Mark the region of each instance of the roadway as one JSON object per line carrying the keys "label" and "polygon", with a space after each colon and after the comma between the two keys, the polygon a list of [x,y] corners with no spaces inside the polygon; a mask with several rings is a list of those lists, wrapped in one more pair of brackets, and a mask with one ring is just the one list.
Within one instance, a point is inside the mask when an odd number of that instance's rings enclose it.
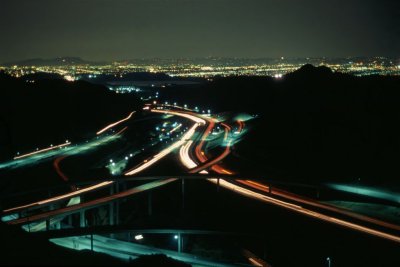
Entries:
{"label": "roadway", "polygon": [[[208,181],[218,184],[223,187],[236,193],[271,204],[314,218],[342,226],[348,228],[400,243],[400,235],[396,234],[392,234],[359,224],[350,220],[353,219],[369,224],[374,224],[390,230],[400,231],[400,227],[396,225],[392,224],[366,216],[361,215],[325,204],[323,204],[315,200],[305,198],[282,190],[276,189],[272,191],[265,185],[246,180],[240,180],[239,183],[233,183],[223,179],[213,178]],[[190,143],[180,154],[181,160],[185,166],[190,168],[190,172],[203,170],[207,167],[213,166],[212,170],[220,174],[230,174],[231,172],[216,164],[228,155],[230,143],[228,143],[227,148],[220,156],[210,161],[215,164],[205,164],[198,166],[193,159],[190,158],[189,148],[194,143]],[[208,136],[210,131],[214,125],[214,120],[208,119],[209,127],[194,150],[198,160],[203,163],[208,160],[203,149],[204,142]],[[342,219],[337,217],[332,217],[332,213],[348,216],[349,220]],[[330,212],[329,216],[311,208],[316,207]],[[227,131],[224,140],[226,141],[228,133],[231,129],[230,125],[222,124]],[[296,203],[308,204],[310,208],[305,208]],[[243,124],[239,122],[241,132],[243,129]],[[284,201],[278,198],[277,196],[285,198]]]}
{"label": "roadway", "polygon": [[[221,162],[230,154],[232,143],[232,127],[225,123],[220,123],[213,118],[200,115],[187,110],[170,110],[151,109],[150,112],[178,116],[190,121],[194,124],[181,138],[151,157],[134,167],[124,172],[124,176],[133,177],[147,169],[154,166],[166,156],[179,149],[178,155],[182,164],[188,169],[188,173],[204,175],[207,180],[237,194],[283,208],[289,211],[344,227],[388,240],[400,243],[399,226],[390,223],[325,204],[317,200],[297,195],[278,188],[248,179],[238,179],[234,181],[222,178],[218,176],[234,175],[233,171],[222,166]],[[104,197],[81,203],[77,203],[55,210],[44,212],[26,217],[10,220],[8,224],[23,224],[57,218],[102,205],[149,190],[156,188],[175,181],[179,177],[171,177],[162,180],[158,180],[133,188]],[[115,181],[103,181],[93,185],[74,191],[39,201],[3,210],[4,215],[43,207],[61,201],[70,200],[84,194],[112,185]],[[218,156],[208,157],[207,143],[210,134],[217,124],[224,127],[224,136],[220,143],[226,146]],[[96,133],[101,134],[129,120],[134,113],[115,123],[110,124]],[[241,133],[246,125],[241,121],[237,121],[239,127],[236,133]],[[87,241],[81,240],[82,244]],[[28,156],[37,156],[33,154]],[[21,160],[23,157],[15,160]]]}
{"label": "roadway", "polygon": [[190,254],[152,247],[147,246],[130,242],[122,241],[98,235],[93,235],[93,237],[89,236],[67,237],[56,239],[51,239],[50,241],[58,245],[78,250],[91,249],[97,252],[102,252],[124,260],[133,259],[141,255],[149,255],[157,253],[166,255],[177,260],[198,266],[210,266],[221,267],[242,266],[244,265],[238,265],[218,262],[200,258],[200,257]]}
{"label": "roadway", "polygon": [[[397,242],[400,242],[400,237],[395,235],[368,227],[354,221],[377,225],[381,228],[386,228],[390,230],[399,231],[400,227],[383,221],[328,205],[315,200],[302,197],[277,188],[271,189],[268,186],[261,183],[242,179],[235,182],[214,178],[216,179],[209,179],[210,182],[217,183],[221,186],[236,193],[282,207],[289,210],[311,217],[321,220]],[[228,125],[224,123],[220,124],[225,128],[225,133],[223,141],[228,144],[222,154],[210,160],[207,158],[205,149],[203,149],[205,143],[210,133],[215,126],[215,119],[209,118],[190,112],[185,112],[174,110],[161,110],[153,109],[151,112],[168,114],[176,116],[180,116],[190,120],[195,123],[185,135],[181,139],[154,156],[153,158],[130,170],[124,173],[128,176],[136,174],[151,166],[176,149],[180,148],[179,156],[183,165],[189,169],[189,173],[198,173],[206,174],[210,173],[205,169],[210,169],[218,174],[233,174],[229,171],[217,164],[229,155],[231,142],[227,139],[232,128]],[[206,121],[208,125],[197,144],[191,139],[199,126],[206,124]],[[102,186],[108,185],[113,182],[104,182],[81,190],[81,193],[96,189]],[[64,199],[78,194],[71,193],[43,201],[48,202],[60,199]],[[108,198],[98,199],[98,203],[104,204]],[[194,154],[197,158],[192,160],[190,150],[194,150]],[[243,124],[239,123],[241,132],[243,129]],[[197,160],[203,164],[199,165],[195,162]],[[95,205],[96,201],[88,205]],[[45,219],[52,215],[47,214]],[[336,217],[331,216],[335,213]],[[348,218],[345,220],[341,217]],[[329,215],[325,215],[327,211]],[[83,206],[87,204],[82,203]],[[36,218],[43,218],[39,216]],[[305,207],[299,205],[305,205]]]}

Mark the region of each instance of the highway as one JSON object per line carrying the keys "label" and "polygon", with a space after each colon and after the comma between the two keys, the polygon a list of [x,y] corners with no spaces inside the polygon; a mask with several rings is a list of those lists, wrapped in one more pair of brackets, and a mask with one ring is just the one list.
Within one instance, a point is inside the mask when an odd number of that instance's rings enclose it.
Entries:
{"label": "highway", "polygon": [[59,145],[53,146],[43,149],[39,150],[29,153],[17,156],[13,158],[14,160],[23,158],[31,156],[37,154],[45,152],[59,148],[61,148],[69,145],[72,143],[67,141],[67,142],[64,143]]}
{"label": "highway", "polygon": [[105,127],[97,132],[96,134],[99,135],[108,130],[126,121],[130,119],[135,112],[136,111],[134,111],[130,113],[127,117],[116,122],[110,124]]}
{"label": "highway", "polygon": [[237,182],[241,183],[251,188],[256,189],[263,192],[287,199],[294,202],[308,205],[347,216],[370,223],[398,231],[400,231],[400,226],[390,223],[386,222],[367,216],[359,214],[327,204],[323,203],[301,196],[291,193],[275,187],[270,187],[266,185],[261,184],[261,183],[249,180],[237,180]]}
{"label": "highway", "polygon": [[[365,222],[371,223],[394,230],[400,230],[399,226],[365,216],[357,214],[328,205],[319,203],[318,201],[310,200],[288,193],[282,190],[276,189],[272,191],[264,185],[250,181],[241,180],[239,182],[245,186],[238,184],[234,184],[223,179],[214,178],[208,180],[236,193],[282,207],[289,210],[318,219],[372,235],[400,243],[400,235],[394,235],[342,219],[326,215],[320,212],[314,210],[308,209],[293,203],[298,202],[334,212],[364,221]],[[204,170],[204,168],[199,168],[193,159],[190,158],[189,148],[193,145],[189,142],[180,154],[181,160],[185,166],[192,170]],[[200,162],[206,162],[207,158],[202,148],[207,137],[210,131],[206,131],[195,149],[195,154]],[[224,169],[217,165],[213,165],[213,170],[221,174],[231,174],[231,172]],[[225,150],[220,156],[209,162],[217,163],[229,153]],[[223,123],[222,124],[228,132],[232,128]],[[286,201],[279,200],[276,196],[284,197]],[[215,122],[209,120],[209,127]],[[224,140],[228,135],[226,132]],[[257,192],[261,190],[265,193]],[[203,166],[209,167],[207,164]]]}
{"label": "highway", "polygon": [[[227,143],[224,152],[210,161],[203,150],[204,145],[210,133],[215,126],[216,120],[212,118],[207,118],[192,112],[173,110],[164,110],[152,109],[151,112],[167,114],[178,116],[191,120],[196,123],[185,134],[182,138],[138,166],[125,172],[126,176],[134,175],[150,167],[176,149],[180,148],[179,155],[181,162],[189,169],[188,173],[199,173],[206,174],[210,173],[205,169],[210,169],[220,174],[232,174],[232,172],[221,167],[218,163],[222,161],[225,157],[229,155],[231,142],[228,139],[229,132],[232,128],[224,123],[220,123],[225,129],[223,142]],[[399,226],[382,221],[325,204],[309,199],[275,188],[271,189],[267,186],[250,180],[240,180],[234,185],[227,181],[220,179],[221,185],[236,192],[247,192],[243,195],[249,196],[250,192],[249,190],[253,190],[253,197],[265,201],[267,198],[271,204],[284,203],[277,198],[284,198],[286,201],[282,207],[299,207],[295,203],[299,203],[334,212],[395,230],[400,230]],[[85,193],[103,188],[112,184],[112,181],[106,181],[76,191],[46,199],[32,203],[4,210],[2,214],[8,214],[30,209],[37,208],[74,197],[79,196]],[[353,225],[336,218],[333,218],[327,221],[370,233],[376,234],[377,232]],[[208,124],[196,147],[192,138],[198,127]],[[322,214],[309,210],[306,213],[303,208],[300,212],[319,219],[328,220]],[[133,115],[133,111],[128,117],[110,125],[98,132],[103,132],[108,129],[129,119]],[[197,160],[203,164],[198,165],[191,157],[190,150],[193,150]],[[239,131],[243,131],[244,123],[238,120],[239,126]],[[260,191],[268,195],[260,198]],[[377,234],[382,237],[388,237],[385,235]],[[215,183],[215,178],[209,180]],[[98,201],[103,203],[104,199]],[[398,240],[396,237],[391,239]],[[84,203],[79,205],[85,205]]]}
{"label": "highway", "polygon": [[[359,231],[394,241],[400,242],[400,236],[390,234],[348,221],[338,218],[328,216],[320,212],[302,207],[293,203],[300,203],[346,216],[369,223],[374,224],[394,230],[399,231],[400,227],[396,225],[366,216],[358,214],[309,199],[275,188],[271,190],[267,186],[248,180],[239,180],[239,183],[245,186],[240,186],[219,178],[221,187],[222,186],[237,193],[270,203],[305,215]],[[198,161],[206,164],[198,166],[193,159],[190,158],[190,150],[194,143],[193,141],[189,140],[182,146],[179,154],[183,165],[190,169],[188,173],[194,173],[201,172],[204,174],[209,174],[205,169],[210,167],[219,174],[232,174],[232,172],[225,169],[217,164],[219,162],[229,154],[231,144],[229,141],[223,153],[209,162],[203,150],[203,146],[215,124],[215,119],[207,118],[208,126],[203,135],[199,143],[194,150]],[[190,114],[177,111],[156,111],[189,118],[194,121],[199,121],[194,118],[196,115],[195,113]],[[227,141],[229,132],[232,128],[224,123],[220,123],[225,129],[224,143]],[[240,132],[243,131],[244,123],[238,120]],[[204,125],[204,117],[197,115]],[[208,179],[216,184],[218,179]],[[280,200],[278,197],[286,199],[285,201]],[[260,191],[264,192],[264,194],[258,192]]]}
{"label": "highway", "polygon": [[[260,201],[270,205],[274,205],[292,212],[384,239],[400,243],[400,226],[323,203],[317,200],[305,197],[265,184],[248,179],[225,180],[217,175],[234,175],[233,171],[221,165],[223,160],[230,155],[233,139],[233,134],[239,134],[244,131],[245,125],[243,121],[237,119],[238,129],[232,134],[233,127],[227,123],[221,122],[214,118],[201,115],[188,110],[170,109],[161,109],[157,108],[148,109],[149,112],[177,116],[189,120],[193,124],[179,139],[134,167],[124,171],[123,175],[127,177],[134,177],[145,170],[154,166],[172,152],[179,150],[178,157],[183,166],[187,168],[187,173],[196,174],[202,174],[208,181],[242,196]],[[165,179],[152,181],[127,190],[84,202],[80,202],[80,196],[113,185],[114,181],[102,181],[86,187],[63,194],[38,201],[9,208],[3,210],[3,216],[16,214],[37,209],[37,213],[26,217],[15,217],[6,223],[14,225],[22,225],[37,222],[31,229],[32,231],[41,230],[46,227],[46,219],[52,224],[60,222],[65,216],[96,207],[108,204],[120,199],[132,196],[139,193],[157,188],[176,181],[179,177],[170,177]],[[223,148],[218,155],[210,156],[207,147],[210,134],[217,125],[224,128],[223,138],[219,136],[216,138]],[[54,155],[60,156],[54,160],[54,169],[63,180],[67,181],[68,177],[62,172],[59,164],[66,156],[83,152],[92,146],[88,145],[71,149]],[[58,148],[66,149],[72,144],[68,142],[61,145],[22,155],[14,160],[23,160],[54,151]],[[102,134],[109,130],[126,122],[133,116],[134,111],[126,117],[106,126],[95,134]],[[101,136],[99,140],[93,141],[95,145],[106,143],[119,137],[126,129],[126,127],[112,136]],[[67,242],[78,244],[87,245],[86,237],[75,239],[66,239],[53,242],[69,246]],[[58,202],[69,200],[67,206],[58,209],[47,211],[38,210]],[[117,254],[123,257],[131,256],[136,253],[115,252],[101,244],[96,249],[106,251]],[[181,123],[168,132],[172,133],[183,127]],[[140,251],[136,255],[148,253],[138,247],[130,249]],[[190,256],[181,256],[185,262],[191,262]],[[106,244],[120,241],[113,240]],[[104,237],[95,237],[100,239]]]}
{"label": "highway", "polygon": [[120,135],[117,134],[113,135],[100,136],[79,144],[74,145],[69,141],[63,144],[56,146],[51,146],[47,148],[24,154],[10,161],[0,163],[0,169],[15,169],[28,166],[39,164],[58,156],[66,156],[82,154],[86,152],[89,152],[99,147],[100,146],[108,144],[118,139]]}
{"label": "highway", "polygon": [[[31,203],[3,210],[3,215],[14,213],[35,208],[39,208],[48,205],[74,197],[103,188],[103,187],[112,185],[115,182],[111,181],[106,181],[90,186],[68,193],[45,199]],[[181,139],[152,157],[152,159],[148,160],[136,167],[126,172],[125,171],[125,175],[132,175],[140,172],[146,169],[160,160],[179,146],[193,135],[195,131],[196,127],[198,127],[199,123],[204,123],[204,121],[197,119],[199,118],[188,116],[193,119],[196,123]],[[67,181],[68,179],[65,175],[60,169],[59,165],[60,161],[66,157],[64,156],[57,158],[54,162],[54,167],[59,176],[64,180]],[[133,111],[128,117],[117,122],[109,125],[99,132],[103,132],[127,120],[135,113]],[[122,130],[111,136],[106,137],[107,140],[111,138],[115,138],[119,136],[126,128],[125,126]]]}
{"label": "highway", "polygon": [[169,183],[176,181],[176,178],[171,178],[169,179],[159,180],[141,185],[112,195],[108,196],[66,207],[41,213],[36,215],[29,216],[13,220],[6,222],[9,224],[16,225],[29,223],[42,220],[46,220],[52,218],[60,216],[66,216],[84,210],[91,208],[97,207],[117,200],[123,198],[149,190],[151,190]]}
{"label": "highway", "polygon": [[[71,207],[71,206],[55,211],[46,212],[33,216],[26,217],[8,221],[9,224],[17,224],[29,222],[60,215],[64,213],[70,213],[85,208],[97,206],[121,198],[143,191],[140,186],[139,188],[121,192],[112,196],[98,199],[94,201],[79,204]],[[185,134],[182,138],[152,157],[151,159],[145,161],[141,164],[130,170],[126,171],[124,175],[129,176],[136,174],[148,168],[185,143],[193,136],[196,131],[196,128],[205,124],[204,120],[190,114],[183,114],[182,116],[195,122],[195,123]],[[68,193],[60,195],[50,198],[8,209],[3,210],[3,215],[20,212],[20,211],[31,210],[34,208],[38,208],[74,197],[103,188],[103,187],[112,185],[114,181],[106,181]],[[143,186],[147,190],[166,184],[163,182],[159,181],[157,182],[153,182]],[[111,129],[109,128],[128,120],[133,114],[132,112],[128,117],[116,123],[112,123],[101,131]],[[55,160],[55,167],[60,176],[66,179],[64,174],[60,170],[58,164],[62,157]],[[123,131],[121,131],[112,136],[117,136]],[[173,177],[172,180],[164,180],[169,182],[174,181]],[[171,112],[175,115],[180,113],[175,112]],[[152,111],[162,113],[157,110]]]}
{"label": "highway", "polygon": [[[148,255],[157,253],[166,255],[177,260],[183,261],[196,266],[205,266],[226,267],[239,266],[233,264],[223,263],[207,260],[191,254],[156,248],[130,242],[122,241],[98,235],[93,235],[93,249],[94,251],[106,253],[125,260],[133,259],[141,255]],[[79,237],[68,237],[55,239],[51,239],[51,242],[66,247],[79,250],[92,248],[90,236],[81,236]]]}
{"label": "highway", "polygon": [[39,208],[59,202],[71,198],[79,196],[85,193],[94,191],[98,189],[103,188],[112,184],[113,182],[114,181],[110,181],[106,182],[103,182],[84,188],[65,194],[46,199],[32,203],[31,203],[24,205],[3,210],[3,215],[11,213],[16,213],[22,211],[30,210],[32,209]]}
{"label": "highway", "polygon": [[[247,188],[229,182],[223,179],[219,179],[219,185],[236,193],[255,199],[271,204],[276,205],[289,210],[311,217],[335,224],[355,230],[359,231],[379,237],[400,243],[400,236],[386,233],[384,232],[367,227],[354,223],[337,218],[320,213],[289,202],[280,200],[276,198],[262,194]],[[218,184],[217,178],[213,178],[215,179],[210,179],[213,183]]]}

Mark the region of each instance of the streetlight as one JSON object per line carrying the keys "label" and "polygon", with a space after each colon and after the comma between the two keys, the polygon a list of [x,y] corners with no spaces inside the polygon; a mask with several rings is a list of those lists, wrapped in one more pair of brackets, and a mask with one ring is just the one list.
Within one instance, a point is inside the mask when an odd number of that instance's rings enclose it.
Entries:
{"label": "streetlight", "polygon": [[331,267],[331,259],[332,258],[328,257],[326,259],[328,263],[328,267]]}
{"label": "streetlight", "polygon": [[180,232],[179,234],[175,234],[174,237],[175,240],[177,240],[178,244],[177,243],[178,247],[178,253],[182,252],[182,238]]}

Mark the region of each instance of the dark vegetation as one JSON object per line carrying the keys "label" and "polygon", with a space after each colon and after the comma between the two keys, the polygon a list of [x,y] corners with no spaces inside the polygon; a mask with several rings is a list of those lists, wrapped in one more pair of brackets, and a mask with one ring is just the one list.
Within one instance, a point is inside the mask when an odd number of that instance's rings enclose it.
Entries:
{"label": "dark vegetation", "polygon": [[32,150],[37,147],[47,147],[51,144],[63,143],[66,139],[76,141],[89,136],[93,136],[95,132],[109,123],[127,116],[131,111],[139,109],[142,104],[138,98],[132,95],[120,95],[110,91],[104,86],[91,84],[83,81],[69,82],[59,79],[40,79],[42,75],[32,83],[0,73],[0,145],[1,149],[0,158],[5,159],[9,158],[18,151],[24,152]]}
{"label": "dark vegetation", "polygon": [[334,180],[354,180],[359,178],[372,182],[396,181],[400,174],[399,164],[400,138],[400,77],[392,77],[374,76],[360,77],[339,73],[333,73],[329,68],[306,65],[300,69],[279,79],[268,77],[239,77],[217,78],[212,82],[191,90],[181,87],[174,88],[168,93],[179,101],[210,108],[214,111],[241,111],[259,115],[257,119],[247,122],[252,129],[245,139],[236,146],[236,153],[246,160],[248,171],[258,175],[303,179],[307,181]]}

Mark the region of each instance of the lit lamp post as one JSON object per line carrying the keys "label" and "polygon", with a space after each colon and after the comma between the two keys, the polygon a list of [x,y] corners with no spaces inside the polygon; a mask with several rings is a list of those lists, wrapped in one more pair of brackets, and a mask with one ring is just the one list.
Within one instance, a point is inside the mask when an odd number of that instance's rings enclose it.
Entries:
{"label": "lit lamp post", "polygon": [[328,267],[331,267],[331,258],[329,257],[326,258],[328,265]]}
{"label": "lit lamp post", "polygon": [[174,239],[177,240],[178,244],[178,252],[179,254],[182,250],[182,241],[181,234],[179,233],[174,235]]}

